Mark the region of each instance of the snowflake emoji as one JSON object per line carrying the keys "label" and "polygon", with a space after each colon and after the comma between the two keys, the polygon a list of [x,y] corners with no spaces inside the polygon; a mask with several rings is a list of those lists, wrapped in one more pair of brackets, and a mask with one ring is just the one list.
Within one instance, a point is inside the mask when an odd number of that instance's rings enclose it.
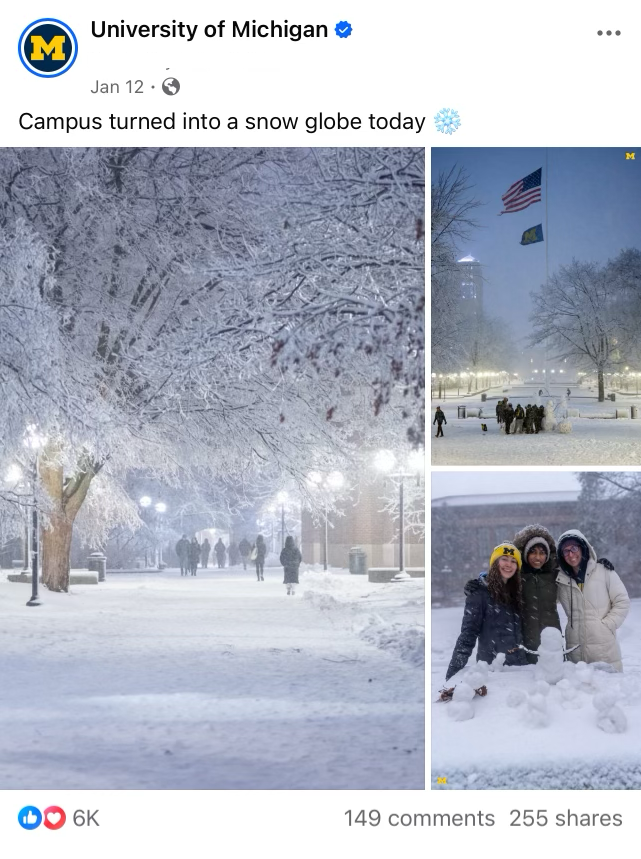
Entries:
{"label": "snowflake emoji", "polygon": [[452,109],[444,108],[437,113],[437,114],[434,118],[437,131],[450,135],[458,129],[461,123],[461,122],[458,112]]}

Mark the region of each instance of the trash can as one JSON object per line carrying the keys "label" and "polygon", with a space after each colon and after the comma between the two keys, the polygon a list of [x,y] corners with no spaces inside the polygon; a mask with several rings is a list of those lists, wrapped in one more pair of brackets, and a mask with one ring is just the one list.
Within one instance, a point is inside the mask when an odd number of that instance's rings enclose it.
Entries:
{"label": "trash can", "polygon": [[613,402],[617,401],[616,400],[616,395],[615,393],[611,393],[609,396],[609,399]]}
{"label": "trash can", "polygon": [[458,418],[466,418],[466,406],[458,406]]}
{"label": "trash can", "polygon": [[349,550],[349,569],[351,574],[362,575],[366,575],[368,571],[367,568],[367,555],[361,547],[354,547]]}
{"label": "trash can", "polygon": [[631,406],[631,418],[633,419],[637,419],[638,417],[638,406]]}
{"label": "trash can", "polygon": [[482,393],[481,396],[481,402],[486,402],[487,400],[487,395],[486,393]]}
{"label": "trash can", "polygon": [[106,556],[100,552],[94,552],[87,559],[87,570],[98,572],[98,581],[103,583],[106,579]]}

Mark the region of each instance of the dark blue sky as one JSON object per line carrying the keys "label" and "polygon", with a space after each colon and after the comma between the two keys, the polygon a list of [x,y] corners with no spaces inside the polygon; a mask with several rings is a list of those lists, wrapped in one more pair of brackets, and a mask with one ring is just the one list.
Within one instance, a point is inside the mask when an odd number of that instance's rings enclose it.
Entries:
{"label": "dark blue sky", "polygon": [[[636,151],[636,159],[625,161],[625,149],[562,148],[548,150],[548,230],[545,223],[546,149],[452,148],[432,149],[432,177],[455,165],[464,166],[474,187],[472,194],[484,204],[478,211],[477,219],[482,228],[474,232],[469,242],[461,247],[461,256],[471,254],[484,264],[485,287],[484,302],[486,312],[493,316],[506,316],[514,321],[513,335],[530,329],[528,318],[530,311],[529,292],[538,288],[545,278],[545,245],[547,241],[550,273],[574,257],[580,260],[602,262],[617,255],[620,250],[629,247],[641,248],[641,148]],[[521,212],[496,217],[502,209],[501,197],[510,185],[542,166],[542,200]],[[523,231],[540,223],[543,224],[545,242],[523,247],[519,244]]]}

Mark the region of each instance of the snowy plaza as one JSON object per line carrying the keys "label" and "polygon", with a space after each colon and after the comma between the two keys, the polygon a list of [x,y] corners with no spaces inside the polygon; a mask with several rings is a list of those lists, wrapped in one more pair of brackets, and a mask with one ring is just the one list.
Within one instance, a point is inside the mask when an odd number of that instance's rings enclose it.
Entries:
{"label": "snowy plaza", "polygon": [[[513,405],[535,403],[545,406],[550,400],[558,408],[568,385],[550,385],[548,395],[537,396],[541,386],[522,383],[505,388],[498,386],[486,392],[487,401],[482,401],[480,394],[457,397],[454,390],[444,399],[432,399],[432,421],[436,406],[440,405],[446,417],[443,438],[431,438],[432,465],[532,465],[621,466],[641,464],[641,395],[615,393],[616,400],[599,403],[595,392],[574,388],[567,404],[560,409],[564,414],[571,409],[571,432],[566,434],[557,432],[521,433],[505,435],[504,430],[497,422],[495,410],[498,400],[507,396]],[[473,415],[459,419],[459,406],[465,407],[467,416],[471,410]],[[633,406],[639,409],[639,419],[631,419]],[[488,431],[481,430],[484,422]]]}
{"label": "snowy plaza", "polygon": [[341,570],[302,572],[300,594],[290,601],[283,597],[282,570],[268,567],[262,583],[249,571],[203,571],[195,578],[181,579],[177,570],[145,574],[115,574],[99,586],[73,586],[69,594],[48,593],[37,613],[24,608],[30,586],[0,581],[2,695],[0,699],[0,789],[421,789],[424,783],[423,674],[424,650],[424,581],[374,586]]}

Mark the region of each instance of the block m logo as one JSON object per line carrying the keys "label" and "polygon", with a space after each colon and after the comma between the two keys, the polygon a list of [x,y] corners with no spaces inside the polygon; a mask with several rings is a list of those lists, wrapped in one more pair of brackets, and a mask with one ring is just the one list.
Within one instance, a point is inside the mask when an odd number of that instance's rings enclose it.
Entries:
{"label": "block m logo", "polygon": [[35,61],[41,61],[45,59],[45,54],[55,61],[64,61],[66,58],[63,48],[66,37],[65,35],[54,35],[48,43],[41,35],[31,35],[32,53],[31,51],[30,60]]}
{"label": "block m logo", "polygon": [[625,155],[625,159],[628,160],[635,160],[635,152],[626,152]]}

